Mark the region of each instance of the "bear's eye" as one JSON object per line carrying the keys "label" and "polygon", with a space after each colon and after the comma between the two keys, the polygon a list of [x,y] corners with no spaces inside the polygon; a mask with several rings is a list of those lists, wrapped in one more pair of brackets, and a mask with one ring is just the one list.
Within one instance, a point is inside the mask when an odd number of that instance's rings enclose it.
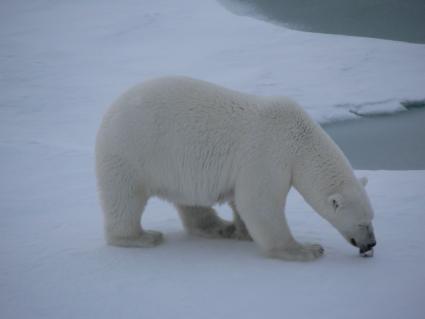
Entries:
{"label": "bear's eye", "polygon": [[335,211],[341,208],[342,201],[343,203],[342,196],[339,194],[334,194],[330,196],[329,196],[328,200],[329,206],[330,204]]}

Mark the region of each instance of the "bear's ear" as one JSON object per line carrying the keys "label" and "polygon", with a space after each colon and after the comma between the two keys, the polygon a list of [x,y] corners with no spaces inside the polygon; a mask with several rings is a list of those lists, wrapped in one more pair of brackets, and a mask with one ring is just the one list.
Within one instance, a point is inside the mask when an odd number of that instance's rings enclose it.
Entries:
{"label": "bear's ear", "polygon": [[341,208],[343,198],[341,197],[343,196],[337,193],[332,195],[331,194],[328,198],[328,201],[332,206],[335,211],[337,211],[340,206]]}
{"label": "bear's ear", "polygon": [[365,177],[361,177],[358,179],[361,184],[362,184],[365,188],[368,182],[368,178],[364,176]]}

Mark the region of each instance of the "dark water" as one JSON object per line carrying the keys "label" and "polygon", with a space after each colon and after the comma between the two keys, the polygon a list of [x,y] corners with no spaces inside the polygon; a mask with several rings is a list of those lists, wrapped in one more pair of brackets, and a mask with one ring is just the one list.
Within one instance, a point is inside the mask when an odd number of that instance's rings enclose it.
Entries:
{"label": "dark water", "polygon": [[357,36],[378,38],[420,43],[425,43],[425,0],[320,0],[217,0],[235,14],[246,15],[279,23],[294,29],[322,33],[340,34]]}
{"label": "dark water", "polygon": [[[378,38],[419,43],[425,43],[425,0],[275,0],[217,0],[232,12],[282,24],[290,28],[312,32],[338,34]],[[423,100],[405,105],[409,110],[401,113],[363,118],[358,120],[340,122],[326,125],[323,127],[342,149],[355,169],[373,169],[404,170],[425,169],[425,104]]]}
{"label": "dark water", "polygon": [[425,108],[413,108],[408,111],[386,116],[378,116],[351,121],[341,122],[325,125],[324,128],[327,132],[342,149],[352,164],[354,168],[359,169],[413,170],[425,169]]}

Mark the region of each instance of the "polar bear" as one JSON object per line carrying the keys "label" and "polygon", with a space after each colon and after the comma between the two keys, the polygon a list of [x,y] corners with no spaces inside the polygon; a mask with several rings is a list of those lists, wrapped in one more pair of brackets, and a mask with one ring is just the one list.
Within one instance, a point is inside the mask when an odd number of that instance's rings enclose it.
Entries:
{"label": "polar bear", "polygon": [[[366,179],[358,180],[344,154],[321,128],[295,102],[283,97],[262,97],[241,93],[199,80],[183,77],[167,77],[148,81],[129,90],[112,105],[104,117],[97,135],[96,148],[96,168],[100,201],[104,214],[105,236],[108,243],[115,246],[150,247],[162,242],[162,233],[146,230],[141,225],[141,216],[148,199],[154,195],[175,204],[187,232],[201,236],[246,239],[252,238],[266,256],[288,260],[306,261],[315,259],[323,254],[323,248],[317,244],[301,244],[295,240],[289,228],[283,211],[288,192],[293,185],[312,208],[335,227],[350,243],[366,252],[376,244],[372,227],[373,211],[364,187]],[[215,204],[228,202],[234,213],[234,222],[222,220],[211,207]]]}

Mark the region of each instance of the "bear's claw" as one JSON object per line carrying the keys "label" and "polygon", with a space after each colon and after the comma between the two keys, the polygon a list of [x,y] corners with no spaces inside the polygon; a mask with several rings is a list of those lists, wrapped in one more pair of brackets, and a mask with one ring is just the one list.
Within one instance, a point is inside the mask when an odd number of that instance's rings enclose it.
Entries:
{"label": "bear's claw", "polygon": [[314,260],[320,257],[324,254],[324,250],[322,246],[318,244],[296,244],[285,248],[281,250],[275,250],[271,251],[268,255],[273,258],[277,258],[290,261],[309,261]]}
{"label": "bear's claw", "polygon": [[163,236],[161,232],[149,230],[144,230],[139,236],[135,237],[115,237],[107,239],[109,245],[125,247],[144,247],[142,248],[155,247],[163,242]]}

